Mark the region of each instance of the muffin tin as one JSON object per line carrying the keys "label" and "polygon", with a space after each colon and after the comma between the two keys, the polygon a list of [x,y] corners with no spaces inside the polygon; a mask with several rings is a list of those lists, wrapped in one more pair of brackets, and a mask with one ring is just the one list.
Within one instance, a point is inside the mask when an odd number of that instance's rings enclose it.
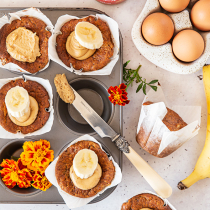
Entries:
{"label": "muffin tin", "polygon": [[[36,140],[43,139],[50,141],[51,147],[54,152],[55,158],[59,155],[60,151],[71,141],[88,132],[98,140],[104,147],[108,154],[112,156],[116,162],[121,168],[122,164],[122,154],[109,138],[101,138],[97,133],[90,129],[90,128],[83,119],[79,118],[78,114],[67,105],[66,112],[65,111],[66,116],[70,121],[70,114],[74,118],[74,122],[79,124],[79,129],[75,130],[75,126],[71,127],[67,129],[67,126],[61,126],[64,124],[59,116],[63,114],[63,109],[58,110],[57,105],[59,102],[59,98],[54,85],[54,77],[58,74],[65,73],[68,80],[76,90],[82,91],[80,95],[89,93],[94,98],[98,98],[99,102],[98,105],[103,107],[95,107],[96,111],[99,108],[98,112],[108,123],[114,130],[122,135],[122,107],[118,106],[114,107],[110,102],[107,107],[108,102],[107,93],[106,91],[108,87],[122,83],[122,38],[120,34],[120,46],[119,59],[114,68],[112,74],[108,76],[104,75],[103,76],[95,75],[87,78],[86,76],[78,76],[68,71],[58,64],[52,61],[46,70],[38,73],[39,77],[49,80],[52,87],[54,96],[53,101],[54,107],[58,111],[55,114],[53,125],[51,131],[48,133],[32,137]],[[65,203],[54,185],[45,192],[29,189],[26,192],[24,189],[16,190],[14,187],[14,191],[8,190],[2,182],[0,185],[0,203],[36,203],[34,204],[42,203],[61,204]],[[49,9],[40,8],[41,11],[55,24],[57,20],[61,15],[68,14],[80,17],[87,16],[91,14],[103,14],[103,12],[94,9],[80,8],[47,8]],[[18,155],[21,151],[20,149],[23,142],[28,140],[28,138],[20,140],[17,139],[11,140],[0,138],[0,158],[8,158],[14,153]],[[114,187],[107,190],[91,202],[92,203],[99,202],[111,194],[116,187]],[[15,73],[0,68],[0,78],[10,78],[15,77]],[[14,9],[0,8],[0,16],[3,16],[5,13],[14,12],[24,8],[12,8]],[[88,127],[84,132],[82,124]],[[92,87],[96,84],[97,88]]]}
{"label": "muffin tin", "polygon": [[[183,11],[179,13],[170,13],[164,10],[160,5],[158,0],[147,0],[147,1],[141,13],[135,22],[132,29],[132,39],[139,52],[150,61],[156,65],[164,69],[174,73],[183,74],[190,74],[195,72],[201,69],[204,65],[208,59],[210,55],[210,32],[202,32],[196,29],[192,24],[190,18],[190,12],[192,7],[198,0],[191,0],[187,8]],[[171,40],[167,43],[163,45],[159,46],[155,46],[148,43],[143,37],[141,31],[141,27],[144,20],[148,15],[155,12],[161,12],[165,13],[171,17],[174,23],[175,27],[175,32]],[[203,53],[200,58],[192,62],[187,63],[179,60],[175,57],[173,53],[171,44],[174,37],[177,33],[185,29],[193,29],[200,33],[204,40],[205,44],[205,48]]]}

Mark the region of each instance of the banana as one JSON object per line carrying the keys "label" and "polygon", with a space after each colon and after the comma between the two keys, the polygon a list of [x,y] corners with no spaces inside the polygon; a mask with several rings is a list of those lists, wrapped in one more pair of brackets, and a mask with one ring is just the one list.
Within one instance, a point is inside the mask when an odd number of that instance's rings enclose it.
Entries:
{"label": "banana", "polygon": [[76,25],[75,30],[75,37],[79,44],[88,49],[99,49],[103,44],[103,37],[101,31],[94,25],[88,22],[80,22]]}
{"label": "banana", "polygon": [[26,116],[26,118],[30,116],[30,100],[28,92],[23,87],[17,86],[12,88],[7,92],[5,99],[5,103],[7,108],[8,113],[12,116],[18,119],[24,116]]}
{"label": "banana", "polygon": [[190,187],[192,185],[201,179],[210,178],[210,65],[208,65],[203,67],[203,80],[205,91],[207,103],[207,112],[208,110],[206,138],[204,147],[200,155],[196,164],[193,172],[185,179],[178,183],[178,188],[181,190],[183,190]]}
{"label": "banana", "polygon": [[97,167],[98,163],[98,157],[95,152],[89,149],[81,149],[75,156],[73,162],[73,168],[75,173],[78,177],[82,179],[86,179],[93,175],[93,174]]}

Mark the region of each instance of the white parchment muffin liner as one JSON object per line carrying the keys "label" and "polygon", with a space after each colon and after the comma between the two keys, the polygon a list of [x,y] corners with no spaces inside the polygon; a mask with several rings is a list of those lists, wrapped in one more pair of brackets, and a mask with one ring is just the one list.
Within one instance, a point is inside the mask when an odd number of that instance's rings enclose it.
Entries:
{"label": "white parchment muffin liner", "polygon": [[[158,86],[157,93],[151,89],[145,97],[142,103],[142,107],[137,128],[137,135],[142,127],[144,131],[146,136],[149,136],[147,143],[157,143],[157,141],[160,141],[160,147],[159,145],[158,155],[166,149],[170,149],[170,154],[176,150],[180,147],[186,142],[190,139],[197,135],[200,128],[201,114],[201,106],[173,106],[169,108],[176,112],[188,125],[181,129],[177,131],[170,131],[167,127],[162,121],[165,116],[167,112],[166,106],[168,108],[164,94],[162,90],[161,86]],[[153,104],[144,106],[143,103],[148,101],[153,102]]]}
{"label": "white parchment muffin liner", "polygon": [[56,22],[53,35],[50,37],[49,41],[49,45],[50,59],[56,62],[62,66],[66,69],[71,72],[73,72],[78,75],[110,75],[113,69],[119,58],[119,30],[117,22],[111,18],[105,15],[101,14],[91,15],[102,20],[107,23],[110,29],[112,36],[112,40],[114,44],[114,52],[110,62],[104,67],[102,69],[94,71],[86,72],[82,72],[78,70],[80,69],[75,70],[73,67],[69,67],[64,64],[58,56],[56,49],[56,39],[57,35],[61,34],[60,28],[67,22],[73,19],[79,19],[78,17],[69,15],[65,14],[67,15],[60,16]]}
{"label": "white parchment muffin liner", "polygon": [[10,82],[11,81],[19,79],[24,79],[25,81],[29,80],[34,81],[40,84],[45,88],[48,93],[49,97],[49,101],[50,105],[47,111],[50,112],[50,115],[47,121],[43,127],[38,130],[33,132],[34,133],[23,134],[19,132],[15,134],[7,131],[1,126],[0,127],[0,138],[8,139],[12,139],[23,138],[27,136],[40,135],[46,133],[50,131],[52,127],[54,119],[53,97],[53,95],[52,88],[49,81],[49,80],[44,79],[37,77],[35,77],[24,75],[23,76],[11,78],[4,79],[0,79],[0,89],[6,84]]}
{"label": "white parchment muffin liner", "polygon": [[[137,195],[141,194],[145,194],[145,193],[154,195],[158,197],[164,201],[164,204],[169,206],[172,210],[176,210],[176,209],[168,200],[163,198],[155,193],[147,190],[143,190],[145,191],[142,191]],[[135,194],[133,197],[136,196]]]}
{"label": "white parchment muffin liner", "polygon": [[[158,0],[147,0],[147,1],[141,13],[135,22],[133,26],[131,36],[132,34],[132,39],[135,45],[141,54],[151,62],[160,67],[171,72],[181,74],[190,74],[195,72],[201,69],[207,61],[210,55],[210,32],[199,32],[204,39],[205,47],[204,51],[200,58],[192,62],[186,63],[179,61],[174,55],[172,49],[171,43],[167,43],[163,45],[158,46],[152,45],[145,41],[142,35],[141,30],[142,24],[145,18],[150,14],[156,12],[163,12]],[[185,10],[175,14],[171,13],[167,13],[172,19],[174,23],[175,27],[175,35],[180,31],[186,29],[192,29],[192,25],[190,19],[189,11]],[[191,0],[190,5],[189,3],[188,9],[192,6],[192,4],[196,0]]]}
{"label": "white parchment muffin liner", "polygon": [[[59,157],[57,157],[53,162],[52,161],[46,170],[45,169],[45,174],[49,181],[56,187],[57,187],[58,191],[64,200],[69,209],[76,208],[83,206],[87,204],[95,198],[101,194],[106,190],[117,185],[121,182],[122,178],[122,175],[121,170],[117,163],[116,163],[112,157],[109,158],[113,163],[115,167],[115,176],[113,180],[112,181],[111,185],[107,187],[96,195],[92,197],[88,198],[81,198],[73,196],[67,193],[62,190],[61,189],[58,184],[55,175],[55,167]],[[98,144],[101,148],[104,151],[102,148],[101,144],[93,137],[87,134],[86,134],[72,141],[64,150],[66,150],[66,148],[78,142],[79,141],[87,140],[88,141],[92,141]]]}
{"label": "white parchment muffin liner", "polygon": [[[48,17],[43,14],[39,9],[31,7],[23,10],[12,13],[7,14],[9,15],[4,15],[4,16],[0,18],[0,30],[5,24],[9,23],[10,24],[13,20],[20,19],[21,19],[22,16],[25,16],[34,17],[43,21],[47,25],[46,30],[51,31],[49,32],[53,33],[53,28],[54,28],[51,22],[48,18]],[[13,63],[8,63],[4,65],[2,63],[0,59],[0,67],[13,71],[21,73],[23,73],[32,74],[17,65]],[[49,65],[50,61],[49,54],[48,56],[48,62],[46,66],[43,69],[39,70],[39,72],[45,70]],[[49,50],[49,43],[48,44],[48,52]],[[47,41],[49,42],[49,40]]]}

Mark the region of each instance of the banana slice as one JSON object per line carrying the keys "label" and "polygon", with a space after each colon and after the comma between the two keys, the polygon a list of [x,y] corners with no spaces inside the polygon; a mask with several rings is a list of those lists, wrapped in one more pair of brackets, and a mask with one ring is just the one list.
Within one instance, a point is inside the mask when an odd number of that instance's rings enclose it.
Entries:
{"label": "banana slice", "polygon": [[12,116],[9,113],[9,116],[12,122],[17,125],[22,126],[27,126],[32,124],[36,119],[38,114],[39,108],[37,101],[33,97],[29,96],[30,98],[30,116],[27,118],[24,116],[20,118],[16,118]]}
{"label": "banana slice", "polygon": [[88,22],[80,22],[76,25],[75,30],[75,37],[80,44],[81,45],[89,49],[99,49],[103,44],[103,37],[101,32],[98,27]]}
{"label": "banana slice", "polygon": [[30,101],[28,92],[23,87],[18,86],[11,88],[7,93],[5,98],[5,102],[7,109],[8,113],[12,116],[17,118],[22,117],[25,115],[28,115],[29,118],[30,114]]}
{"label": "banana slice", "polygon": [[73,169],[73,165],[70,169],[70,177],[75,186],[80,189],[84,190],[88,190],[94,188],[99,182],[102,175],[102,170],[99,164],[97,164],[97,167],[92,176],[86,179],[82,179],[76,175]]}
{"label": "banana slice", "polygon": [[75,156],[73,162],[73,168],[77,176],[81,178],[82,179],[86,179],[91,176],[92,176],[97,167],[98,163],[98,157],[95,152],[89,149],[81,149]]}

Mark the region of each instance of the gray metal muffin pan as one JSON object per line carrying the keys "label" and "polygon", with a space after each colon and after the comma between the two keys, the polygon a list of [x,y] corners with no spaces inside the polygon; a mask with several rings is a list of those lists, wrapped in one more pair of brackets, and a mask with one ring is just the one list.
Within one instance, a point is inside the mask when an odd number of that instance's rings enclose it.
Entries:
{"label": "gray metal muffin pan", "polygon": [[[32,136],[33,140],[45,139],[51,142],[51,147],[54,151],[55,158],[59,155],[62,150],[73,140],[87,133],[95,138],[102,143],[103,147],[107,154],[113,156],[114,160],[122,167],[122,154],[112,142],[109,138],[102,138],[96,133],[92,129],[83,119],[81,119],[77,112],[71,107],[62,105],[62,102],[59,98],[54,85],[53,81],[56,74],[65,73],[68,80],[75,89],[78,90],[81,95],[88,95],[89,103],[97,99],[97,103],[92,106],[98,113],[114,130],[122,135],[122,107],[118,106],[113,106],[108,100],[107,88],[110,86],[119,85],[122,81],[122,66],[123,62],[122,57],[122,38],[120,34],[120,57],[113,70],[112,74],[108,76],[78,76],[68,71],[55,62],[51,61],[49,67],[45,70],[35,75],[37,76],[49,80],[53,89],[53,103],[55,111],[54,123],[50,132],[37,136]],[[65,203],[59,194],[56,187],[53,186],[44,192],[38,190],[30,189],[27,190],[14,188],[13,190],[9,190],[0,180],[0,203],[49,203],[60,204]],[[104,14],[103,12],[95,9],[87,8],[40,8],[41,11],[55,24],[59,16],[66,14],[80,17],[97,14]],[[15,139],[11,140],[7,139],[2,139],[0,133],[0,162],[4,158],[8,158],[12,155],[20,153],[22,145],[24,141],[30,140],[30,137],[21,140]],[[114,187],[107,190],[102,194],[89,203],[95,203],[104,199],[112,193],[116,187]],[[2,68],[0,68],[0,78],[10,78],[14,77],[18,74]],[[9,12],[15,12],[24,8],[0,8],[0,17]],[[65,117],[64,119],[63,113],[65,113]],[[64,106],[64,109],[60,107]]]}

